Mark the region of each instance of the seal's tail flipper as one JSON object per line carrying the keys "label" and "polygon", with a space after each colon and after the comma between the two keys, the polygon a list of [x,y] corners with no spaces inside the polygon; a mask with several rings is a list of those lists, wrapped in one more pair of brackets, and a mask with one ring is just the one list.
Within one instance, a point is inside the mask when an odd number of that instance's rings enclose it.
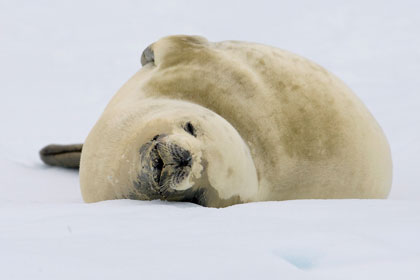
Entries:
{"label": "seal's tail flipper", "polygon": [[52,144],[45,147],[39,152],[41,159],[45,164],[55,166],[77,169],[79,168],[82,149],[83,144],[64,145],[60,145]]}

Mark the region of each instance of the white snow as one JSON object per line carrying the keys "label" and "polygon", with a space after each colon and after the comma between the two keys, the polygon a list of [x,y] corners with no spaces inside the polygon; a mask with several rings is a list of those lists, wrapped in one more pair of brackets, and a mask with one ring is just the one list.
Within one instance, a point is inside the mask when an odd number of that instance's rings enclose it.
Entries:
{"label": "white snow", "polygon": [[[0,0],[0,88],[1,104],[0,171],[0,279],[420,279],[420,188],[419,184],[420,132],[420,78],[420,4],[416,1],[199,1],[81,1],[12,1]],[[82,142],[112,95],[140,66],[140,54],[147,45],[161,37],[170,34],[200,34],[213,41],[232,39],[260,42],[289,50],[314,60],[336,74],[349,85],[366,104],[383,128],[390,141],[394,164],[394,180],[392,193],[388,200],[309,200],[245,204],[221,209],[212,209],[186,203],[150,202],[125,200],[86,204],[81,199],[77,172],[46,167],[38,159],[38,150],[48,143],[75,143]]]}

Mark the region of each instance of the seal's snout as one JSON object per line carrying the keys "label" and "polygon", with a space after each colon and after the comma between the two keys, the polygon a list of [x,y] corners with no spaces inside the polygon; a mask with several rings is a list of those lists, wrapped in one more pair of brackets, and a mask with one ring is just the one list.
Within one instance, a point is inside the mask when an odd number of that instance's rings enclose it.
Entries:
{"label": "seal's snout", "polygon": [[159,157],[163,164],[163,168],[170,166],[174,168],[183,168],[192,166],[192,157],[191,153],[187,150],[174,143],[168,142],[157,142],[155,148],[157,153]]}
{"label": "seal's snout", "polygon": [[141,164],[141,170],[136,184],[143,194],[147,194],[148,198],[167,198],[174,194],[190,175],[193,162],[193,157],[191,152],[170,140],[167,135],[156,135],[153,139],[142,146],[140,150]]}
{"label": "seal's snout", "polygon": [[[172,160],[175,164],[176,165],[181,168],[184,167],[191,167],[192,163],[192,158],[191,153],[187,150],[175,144],[170,144],[170,154],[168,154],[172,159]],[[162,147],[161,143],[158,147]],[[162,152],[165,153],[165,152],[166,151]]]}
{"label": "seal's snout", "polygon": [[162,163],[161,168],[162,169],[154,171],[160,173],[159,177],[158,175],[159,180],[155,182],[158,184],[159,193],[165,198],[169,196],[173,191],[177,189],[178,184],[184,181],[189,175],[191,170],[192,162],[192,157],[191,153],[187,150],[174,143],[170,142],[161,141],[157,140],[156,149],[159,159],[158,161]]}
{"label": "seal's snout", "polygon": [[176,165],[180,167],[186,167],[184,166],[192,167],[192,156],[190,152],[184,148],[172,142],[165,140],[166,134],[160,134],[155,136],[154,136],[152,140],[155,144],[155,148],[159,155],[160,159],[163,159],[164,164]]}

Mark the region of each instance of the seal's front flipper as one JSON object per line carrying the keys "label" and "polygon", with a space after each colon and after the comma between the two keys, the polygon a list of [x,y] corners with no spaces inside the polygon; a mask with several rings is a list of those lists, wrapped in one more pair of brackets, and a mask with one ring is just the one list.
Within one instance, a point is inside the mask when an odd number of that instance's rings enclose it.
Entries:
{"label": "seal's front flipper", "polygon": [[78,169],[79,168],[82,149],[83,144],[64,145],[60,145],[52,144],[45,147],[39,152],[41,159],[45,164],[55,166]]}

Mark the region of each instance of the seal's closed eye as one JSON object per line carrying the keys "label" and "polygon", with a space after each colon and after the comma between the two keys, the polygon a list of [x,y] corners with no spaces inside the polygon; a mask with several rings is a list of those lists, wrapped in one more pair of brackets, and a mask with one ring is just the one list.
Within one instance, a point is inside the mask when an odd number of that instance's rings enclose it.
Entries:
{"label": "seal's closed eye", "polygon": [[196,133],[195,128],[190,122],[187,122],[184,126],[184,130],[195,137],[196,137]]}

